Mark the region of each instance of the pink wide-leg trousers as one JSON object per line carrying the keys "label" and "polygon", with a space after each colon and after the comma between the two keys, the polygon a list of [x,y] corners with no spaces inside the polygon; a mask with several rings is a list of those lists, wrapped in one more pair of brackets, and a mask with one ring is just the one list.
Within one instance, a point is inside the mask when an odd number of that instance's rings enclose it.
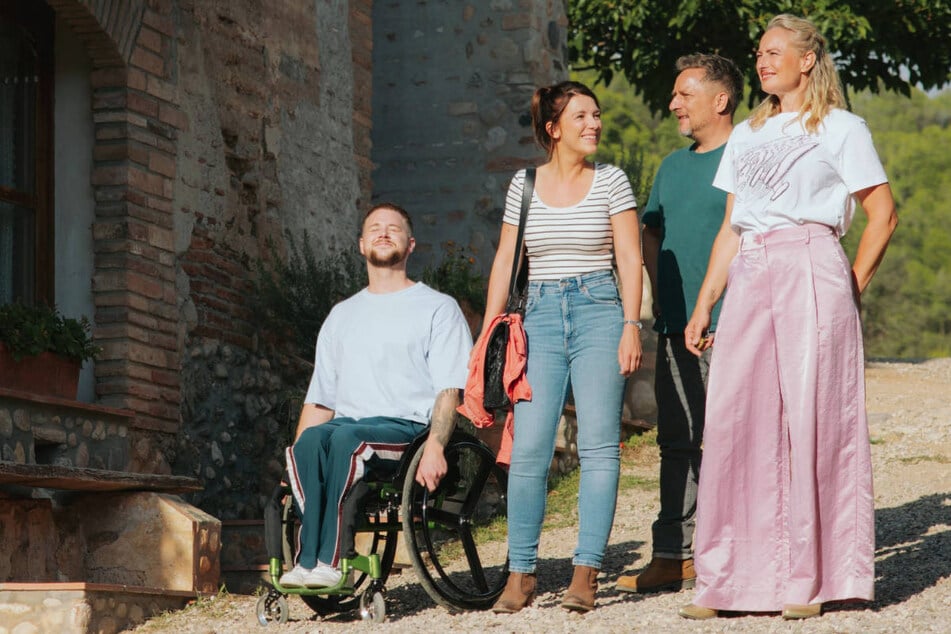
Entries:
{"label": "pink wide-leg trousers", "polygon": [[874,523],[870,447],[865,409],[864,358],[860,319],[854,296],[850,265],[830,227],[810,224],[761,234],[742,234],[740,250],[732,263],[711,362],[695,536],[695,563],[698,579],[694,604],[719,610],[778,611],[785,604],[804,604],[849,599],[872,599],[874,587]]}

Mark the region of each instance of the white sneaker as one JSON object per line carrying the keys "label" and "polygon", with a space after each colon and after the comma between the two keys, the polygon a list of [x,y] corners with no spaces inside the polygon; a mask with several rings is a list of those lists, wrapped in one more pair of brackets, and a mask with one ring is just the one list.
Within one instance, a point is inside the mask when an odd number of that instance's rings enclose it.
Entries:
{"label": "white sneaker", "polygon": [[308,569],[303,567],[299,564],[296,564],[293,569],[283,574],[279,580],[279,585],[290,588],[297,588],[305,586],[305,580],[307,576],[316,569]]}
{"label": "white sneaker", "polygon": [[303,586],[310,588],[314,588],[336,586],[340,581],[342,577],[342,573],[337,569],[324,563],[318,562],[317,567],[305,573],[303,577]]}

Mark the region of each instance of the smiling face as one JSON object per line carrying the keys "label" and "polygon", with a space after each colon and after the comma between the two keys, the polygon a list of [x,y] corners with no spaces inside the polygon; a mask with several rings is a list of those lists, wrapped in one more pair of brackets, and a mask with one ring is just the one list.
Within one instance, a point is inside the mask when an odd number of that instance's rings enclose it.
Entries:
{"label": "smiling face", "polygon": [[787,95],[801,93],[806,89],[808,74],[815,62],[815,55],[812,51],[803,52],[795,45],[793,32],[783,28],[775,27],[766,31],[761,39],[759,48],[756,54],[756,69],[763,91],[781,98]]}
{"label": "smiling face", "polygon": [[723,110],[728,98],[725,93],[716,83],[705,81],[706,71],[701,68],[689,68],[682,71],[676,79],[668,109],[676,116],[680,134],[694,139],[712,124]]}
{"label": "smiling face", "polygon": [[404,263],[415,246],[415,241],[411,234],[409,224],[403,216],[395,210],[387,207],[382,207],[372,212],[365,220],[362,234],[359,240],[360,251],[371,265],[382,267],[390,267]]}
{"label": "smiling face", "polygon": [[557,122],[548,124],[548,132],[560,150],[570,150],[585,156],[596,153],[602,130],[601,112],[595,100],[588,96],[577,94],[570,98]]}

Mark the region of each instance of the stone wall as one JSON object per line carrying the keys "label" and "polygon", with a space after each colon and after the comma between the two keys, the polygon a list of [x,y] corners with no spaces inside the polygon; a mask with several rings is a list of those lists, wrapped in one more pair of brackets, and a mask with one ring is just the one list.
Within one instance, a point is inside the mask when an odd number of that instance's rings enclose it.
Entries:
{"label": "stone wall", "polygon": [[60,634],[114,634],[125,631],[143,623],[146,619],[182,608],[195,598],[193,593],[168,593],[140,592],[122,586],[74,583],[57,585],[62,589],[36,589],[29,587],[0,588],[0,602],[5,607],[0,616],[0,631],[21,634],[55,633]]}
{"label": "stone wall", "polygon": [[129,417],[90,407],[69,409],[39,401],[30,401],[0,393],[0,459],[21,464],[45,464],[125,471],[135,466],[131,463]]}
{"label": "stone wall", "polygon": [[373,130],[374,200],[392,200],[404,206],[416,217],[417,249],[412,265],[416,268],[441,261],[448,239],[471,250],[487,273],[497,241],[506,189],[514,170],[544,157],[532,139],[529,109],[534,88],[567,79],[566,20],[563,2],[552,0],[495,0],[460,2],[407,0],[374,3],[374,125]]}
{"label": "stone wall", "polygon": [[191,501],[225,518],[260,517],[260,499],[281,475],[281,449],[290,440],[299,405],[291,395],[305,383],[310,368],[268,345],[267,328],[255,313],[252,281],[257,261],[286,254],[285,235],[306,236],[318,258],[350,246],[357,231],[359,212],[370,196],[371,0],[266,3],[259,0],[220,0],[205,2],[177,1],[177,94],[189,126],[181,137],[174,194],[176,279],[180,323],[182,418],[184,427],[168,451],[175,472],[200,477],[206,488]]}
{"label": "stone wall", "polygon": [[306,231],[315,254],[330,253],[356,231],[358,210],[369,197],[369,149],[365,141],[370,119],[369,101],[370,83],[361,77],[354,60],[369,57],[368,2],[294,2],[266,3],[256,0],[182,1],[178,22],[179,97],[190,128],[179,140],[180,154],[175,192],[175,251],[181,266],[176,277],[185,337],[213,337],[248,349],[255,328],[248,300],[254,260],[269,257],[268,240],[282,253],[285,231],[298,235]]}
{"label": "stone wall", "polygon": [[20,464],[34,464],[99,469],[137,473],[168,475],[172,472],[165,455],[174,454],[174,448],[168,435],[137,427],[135,412],[105,407],[0,388],[0,456],[3,460]]}
{"label": "stone wall", "polygon": [[174,472],[202,479],[204,491],[188,496],[191,502],[223,519],[253,519],[261,517],[266,499],[280,480],[284,467],[282,450],[293,440],[293,433],[311,366],[291,356],[282,355],[273,350],[255,352],[214,339],[194,340],[183,373],[184,419],[188,422],[172,451]]}

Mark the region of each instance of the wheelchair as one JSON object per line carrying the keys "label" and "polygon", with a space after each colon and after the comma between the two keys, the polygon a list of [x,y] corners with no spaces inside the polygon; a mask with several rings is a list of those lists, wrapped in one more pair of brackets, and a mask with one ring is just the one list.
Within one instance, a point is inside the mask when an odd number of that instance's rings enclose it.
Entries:
{"label": "wheelchair", "polygon": [[[415,477],[429,430],[413,439],[391,477],[357,481],[343,502],[343,514],[355,518],[352,529],[341,531],[341,581],[335,586],[320,588],[285,588],[278,583],[285,566],[292,567],[299,524],[288,485],[277,485],[265,508],[265,535],[271,587],[258,600],[256,608],[259,624],[286,623],[289,616],[287,596],[298,595],[319,617],[359,609],[360,619],[381,624],[386,618],[385,583],[394,566],[398,536],[402,534],[406,552],[422,588],[438,604],[452,611],[488,609],[502,592],[509,572],[506,550],[495,556],[479,545],[480,538],[492,525],[506,522],[506,472],[496,464],[493,452],[473,435],[456,429],[445,449],[447,472],[434,492],[416,482]],[[361,533],[368,552],[358,555],[353,544]]]}

